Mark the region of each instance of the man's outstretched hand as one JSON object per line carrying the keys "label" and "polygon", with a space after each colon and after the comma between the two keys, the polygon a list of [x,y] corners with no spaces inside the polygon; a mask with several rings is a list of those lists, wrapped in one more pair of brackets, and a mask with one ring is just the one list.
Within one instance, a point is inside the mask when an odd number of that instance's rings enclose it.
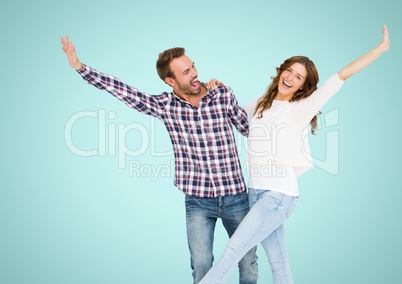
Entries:
{"label": "man's outstretched hand", "polygon": [[68,35],[66,36],[66,40],[63,38],[61,38],[62,45],[63,45],[62,49],[63,51],[66,55],[70,66],[76,70],[82,69],[83,67],[82,63],[79,60],[76,54],[75,47],[72,43]]}

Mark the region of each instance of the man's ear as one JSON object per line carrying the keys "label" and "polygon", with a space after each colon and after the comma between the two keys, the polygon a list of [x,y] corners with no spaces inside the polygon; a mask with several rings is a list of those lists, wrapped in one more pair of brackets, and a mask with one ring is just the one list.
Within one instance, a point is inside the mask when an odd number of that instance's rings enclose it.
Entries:
{"label": "man's ear", "polygon": [[170,77],[166,77],[164,80],[166,84],[167,84],[172,87],[175,85],[175,81],[174,79]]}

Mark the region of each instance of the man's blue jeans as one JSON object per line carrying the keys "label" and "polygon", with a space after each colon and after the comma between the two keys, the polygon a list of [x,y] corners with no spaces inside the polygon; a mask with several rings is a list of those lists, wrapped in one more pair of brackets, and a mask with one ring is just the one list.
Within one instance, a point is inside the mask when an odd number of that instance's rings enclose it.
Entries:
{"label": "man's blue jeans", "polygon": [[[213,198],[200,198],[186,195],[185,201],[186,211],[187,236],[191,259],[191,265],[193,272],[194,283],[197,284],[201,280],[211,267],[214,259],[213,254],[213,249],[214,231],[217,219],[221,218],[223,224],[230,238],[249,210],[249,205],[247,191],[236,195]],[[258,273],[257,264],[256,247],[252,247],[244,256],[239,263],[239,284],[253,284],[257,283]]]}

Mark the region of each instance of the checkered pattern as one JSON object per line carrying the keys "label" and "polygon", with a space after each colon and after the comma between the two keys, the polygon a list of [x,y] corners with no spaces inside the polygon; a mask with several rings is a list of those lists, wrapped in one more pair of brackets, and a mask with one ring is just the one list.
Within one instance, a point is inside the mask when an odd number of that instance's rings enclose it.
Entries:
{"label": "checkered pattern", "polygon": [[150,95],[139,91],[135,88],[129,86],[112,76],[101,73],[85,65],[84,68],[78,71],[85,81],[102,90],[107,91],[131,107],[142,113],[150,115],[163,121],[169,133],[174,150],[175,162],[175,185],[185,194],[200,197],[213,197],[233,195],[244,191],[245,187],[232,128],[233,124],[242,135],[248,136],[248,128],[247,115],[244,110],[240,108],[234,95],[229,87],[221,86],[213,90],[209,89],[207,95],[201,99],[198,108],[181,99],[173,93],[164,92],[159,95]]}

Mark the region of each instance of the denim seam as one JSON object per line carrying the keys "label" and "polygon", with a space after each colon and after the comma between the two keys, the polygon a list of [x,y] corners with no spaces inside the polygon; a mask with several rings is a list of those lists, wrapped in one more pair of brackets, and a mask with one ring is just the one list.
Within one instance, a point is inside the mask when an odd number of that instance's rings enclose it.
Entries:
{"label": "denim seam", "polygon": [[[286,280],[286,283],[288,283],[287,275],[286,272],[285,272],[282,277],[282,278]],[[275,233],[275,245],[278,246],[279,240],[278,242],[277,236]],[[281,253],[282,260],[283,260],[285,259],[283,253],[283,251],[279,249],[279,250]]]}

